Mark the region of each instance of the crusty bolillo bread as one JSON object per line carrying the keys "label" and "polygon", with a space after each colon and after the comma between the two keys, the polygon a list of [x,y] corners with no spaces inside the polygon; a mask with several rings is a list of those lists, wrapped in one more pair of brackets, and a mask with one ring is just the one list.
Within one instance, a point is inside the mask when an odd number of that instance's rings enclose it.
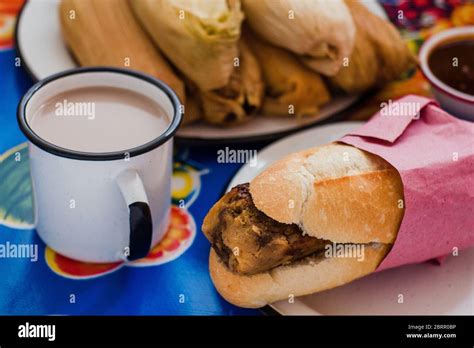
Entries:
{"label": "crusty bolillo bread", "polygon": [[229,302],[240,307],[251,308],[258,308],[277,301],[294,297],[306,295],[336,287],[350,282],[373,272],[383,259],[390,247],[383,244],[370,244],[365,247],[364,261],[358,261],[352,257],[341,258],[307,257],[300,262],[283,265],[269,271],[247,276],[231,272],[219,259],[215,252],[211,248],[209,265],[211,278],[218,292]]}
{"label": "crusty bolillo bread", "polygon": [[306,234],[318,238],[327,239],[333,242],[370,243],[370,242],[393,243],[396,237],[403,212],[399,207],[399,200],[403,198],[403,190],[399,173],[384,159],[351,146],[340,144],[330,144],[289,155],[275,163],[250,182],[250,190],[255,206],[261,211],[273,219],[283,223],[294,223],[299,225]]}
{"label": "crusty bolillo bread", "polygon": [[[250,193],[256,208],[272,219],[284,224],[297,224],[303,234],[337,243],[364,244],[364,259],[360,260],[350,257],[325,257],[323,252],[273,268],[268,271],[247,275],[232,272],[221,260],[213,249],[210,255],[210,274],[216,288],[223,297],[233,304],[244,307],[260,307],[272,302],[294,296],[305,295],[339,286],[373,272],[384,258],[395,240],[404,214],[403,187],[399,173],[384,159],[351,146],[335,143],[292,154],[276,162],[250,182]],[[208,239],[217,227],[219,201],[205,218],[202,228]]]}

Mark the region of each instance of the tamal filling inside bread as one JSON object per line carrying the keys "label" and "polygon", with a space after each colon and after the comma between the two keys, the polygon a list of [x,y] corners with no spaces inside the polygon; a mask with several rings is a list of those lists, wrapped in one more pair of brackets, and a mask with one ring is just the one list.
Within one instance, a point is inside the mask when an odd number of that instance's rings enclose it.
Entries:
{"label": "tamal filling inside bread", "polygon": [[314,253],[323,252],[325,246],[329,241],[303,235],[301,229],[295,224],[283,224],[272,219],[256,208],[249,191],[249,183],[235,187],[229,192],[217,203],[219,211],[217,224],[209,232],[212,246],[221,259],[231,271],[243,274],[251,274],[266,271],[277,266],[297,260]]}

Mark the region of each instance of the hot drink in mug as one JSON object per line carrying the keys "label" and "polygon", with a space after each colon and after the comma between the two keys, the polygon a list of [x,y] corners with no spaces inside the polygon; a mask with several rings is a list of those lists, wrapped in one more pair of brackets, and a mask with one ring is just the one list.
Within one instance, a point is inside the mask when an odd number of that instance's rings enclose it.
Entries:
{"label": "hot drink in mug", "polygon": [[122,260],[132,260],[146,256],[151,247],[161,239],[166,231],[169,220],[172,165],[172,139],[181,121],[180,103],[174,92],[161,82],[145,75],[128,70],[111,68],[81,68],[55,75],[39,82],[26,93],[19,105],[18,120],[20,127],[29,140],[29,154],[35,206],[36,228],[40,236],[51,248],[68,257],[87,262],[112,262]]}

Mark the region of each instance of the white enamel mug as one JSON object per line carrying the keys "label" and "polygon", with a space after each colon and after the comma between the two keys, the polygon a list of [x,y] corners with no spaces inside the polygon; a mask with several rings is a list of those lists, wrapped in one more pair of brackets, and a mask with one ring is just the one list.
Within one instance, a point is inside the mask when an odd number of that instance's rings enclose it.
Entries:
{"label": "white enamel mug", "polygon": [[[93,67],[69,70],[44,79],[33,86],[20,101],[17,114],[19,127],[29,140],[29,158],[34,198],[36,229],[42,240],[53,249],[63,255],[77,260],[89,262],[113,262],[121,260],[134,260],[146,256],[152,246],[159,242],[166,232],[169,222],[172,166],[173,138],[181,121],[180,102],[175,93],[162,82],[144,74],[124,69],[101,67]],[[117,87],[138,93],[157,102],[165,112],[169,126],[153,140],[134,148],[107,153],[83,152],[63,148],[48,142],[37,135],[29,125],[33,112],[49,98],[62,92],[77,88],[98,87]]]}

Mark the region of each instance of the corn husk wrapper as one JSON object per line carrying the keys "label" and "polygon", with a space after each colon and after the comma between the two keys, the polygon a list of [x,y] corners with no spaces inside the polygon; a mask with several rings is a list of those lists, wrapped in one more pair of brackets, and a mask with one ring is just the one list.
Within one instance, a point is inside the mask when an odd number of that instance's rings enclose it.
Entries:
{"label": "corn husk wrapper", "polygon": [[197,87],[190,82],[186,84],[186,94],[187,98],[186,99],[184,115],[182,125],[187,125],[202,119],[203,117],[203,112],[200,101],[198,93]]}
{"label": "corn husk wrapper", "polygon": [[253,31],[257,33],[265,40],[277,46],[285,48],[299,55],[301,60],[315,71],[331,76],[336,74],[342,65],[343,59],[351,54],[355,38],[355,27],[350,13],[343,0],[242,0],[244,10],[248,23]]}
{"label": "corn husk wrapper", "polygon": [[185,102],[185,89],[184,84],[177,76],[165,58],[157,51],[152,42],[136,20],[132,13],[127,0],[62,0],[59,7],[61,28],[65,41],[78,63],[82,66],[110,66],[134,69],[151,75],[165,82],[177,93],[183,103]]}
{"label": "corn husk wrapper", "polygon": [[226,86],[233,71],[233,59],[239,56],[237,44],[240,36],[240,30],[243,17],[239,0],[211,0],[201,1],[179,0],[131,0],[130,3],[136,16],[161,50],[181,72],[202,90],[206,91]]}
{"label": "corn husk wrapper", "polygon": [[233,125],[242,123],[248,120],[257,112],[261,105],[264,91],[264,87],[263,80],[259,64],[251,49],[243,38],[239,43],[240,54],[239,65],[235,67],[228,83],[225,87],[211,91],[201,91],[200,96],[202,103],[204,119],[210,123],[218,125]]}
{"label": "corn husk wrapper", "polygon": [[265,82],[266,91],[261,112],[263,115],[276,116],[285,116],[294,115],[298,117],[305,116],[312,116],[317,115],[320,106],[328,102],[331,98],[328,90],[321,76],[296,59],[293,54],[285,50],[269,44],[258,38],[256,34],[246,31],[244,35],[252,48],[260,64]]}
{"label": "corn husk wrapper", "polygon": [[331,82],[338,87],[348,93],[355,93],[364,91],[376,86],[380,86],[392,80],[400,77],[400,75],[415,64],[415,59],[413,55],[395,27],[390,23],[374,14],[363,5],[356,0],[347,0],[346,3],[350,10],[355,22],[357,31],[355,45],[347,66],[344,65],[335,76],[331,78]]}

